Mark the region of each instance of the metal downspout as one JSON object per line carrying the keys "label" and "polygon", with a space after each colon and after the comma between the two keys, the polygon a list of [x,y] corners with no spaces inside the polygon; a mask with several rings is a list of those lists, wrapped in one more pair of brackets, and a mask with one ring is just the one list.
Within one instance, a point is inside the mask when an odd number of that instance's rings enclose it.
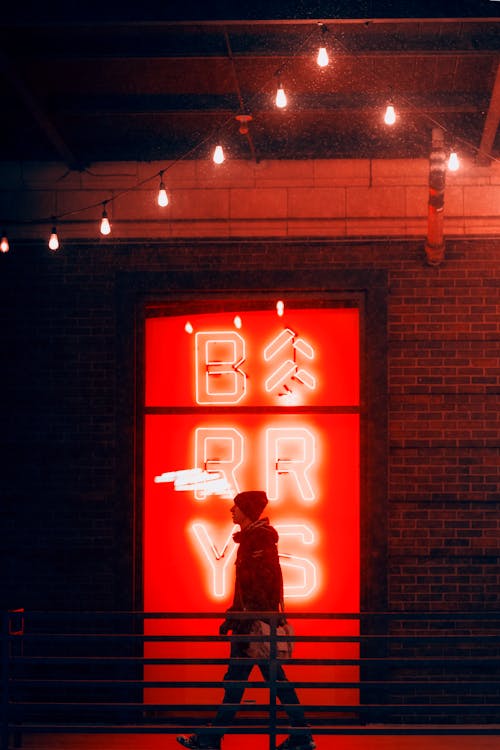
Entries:
{"label": "metal downspout", "polygon": [[427,264],[434,266],[439,265],[444,259],[445,245],[443,235],[444,205],[444,200],[446,169],[446,152],[444,146],[444,136],[441,128],[432,128],[432,148],[429,161],[429,189],[428,212],[428,225],[425,249]]}

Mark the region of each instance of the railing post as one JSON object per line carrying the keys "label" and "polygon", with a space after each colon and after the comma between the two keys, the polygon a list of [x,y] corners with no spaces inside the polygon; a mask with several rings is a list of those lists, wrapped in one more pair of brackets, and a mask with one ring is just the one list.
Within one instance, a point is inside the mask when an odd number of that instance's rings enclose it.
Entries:
{"label": "railing post", "polygon": [[2,750],[8,750],[10,733],[9,730],[9,622],[10,620],[8,611],[2,611],[2,653],[1,657],[2,681],[2,715],[1,738],[1,746]]}
{"label": "railing post", "polygon": [[[2,682],[2,715],[1,738],[0,745],[3,750],[8,750],[10,737],[10,720],[11,716],[10,705],[10,671],[12,651],[12,636],[18,635],[21,636],[24,632],[24,609],[17,609],[15,610],[6,610],[2,612],[2,620],[1,624],[2,632],[1,676]],[[20,730],[14,730],[14,747],[20,747],[22,743],[22,738]]]}
{"label": "railing post", "polygon": [[[10,610],[8,614],[9,645],[8,648],[8,658],[12,657],[14,645],[16,646],[14,656],[22,656],[24,653],[24,645],[22,637],[24,634],[24,618],[25,610],[21,607],[20,609]],[[13,730],[13,742],[14,748],[18,748],[22,746],[22,730],[18,727]],[[13,636],[17,636],[16,640],[11,640]]]}
{"label": "railing post", "polygon": [[270,684],[269,688],[270,692],[269,697],[269,750],[276,750],[277,713],[277,643],[276,639],[277,633],[277,618],[273,616],[270,620],[270,665],[269,674]]}
{"label": "railing post", "polygon": [[[388,619],[385,613],[366,613],[362,612],[359,619],[360,651],[360,662],[359,678],[361,683],[360,690],[360,703],[365,707],[375,706],[371,708],[367,708],[362,715],[363,724],[382,723],[387,720],[387,713],[375,707],[379,705],[385,706],[388,702],[388,678],[389,664],[387,660],[388,654],[388,644],[389,626]],[[382,682],[385,684],[370,687],[371,682]]]}

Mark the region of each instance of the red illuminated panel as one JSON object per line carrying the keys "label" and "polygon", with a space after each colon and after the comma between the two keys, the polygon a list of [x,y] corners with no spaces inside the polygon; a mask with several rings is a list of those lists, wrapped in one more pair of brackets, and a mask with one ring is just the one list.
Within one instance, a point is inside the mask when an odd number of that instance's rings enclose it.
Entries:
{"label": "red illuminated panel", "polygon": [[194,332],[190,335],[184,329],[188,316],[150,318],[146,322],[146,406],[238,405],[243,406],[308,406],[355,405],[359,403],[359,316],[357,308],[292,310],[281,319],[269,311],[251,311],[242,316],[243,326],[238,332],[234,329],[232,313],[189,316]]}
{"label": "red illuminated panel", "polygon": [[[351,479],[358,474],[359,417],[355,414],[309,415],[232,415],[230,428],[227,416],[163,415],[146,415],[145,512],[144,525],[145,600],[148,610],[202,611],[228,606],[233,577],[234,530],[229,512],[233,494],[246,488],[268,487],[268,514],[281,533],[280,552],[287,556],[282,559],[287,602],[290,596],[306,605],[301,609],[356,611],[359,603],[358,504],[358,484]],[[177,489],[172,481],[161,481],[166,470],[195,466],[199,436],[209,434],[213,453],[220,453],[216,433],[221,434],[221,445],[234,440],[237,453],[234,491],[229,499],[216,494],[196,498],[194,491]],[[269,443],[286,452],[287,460],[266,460]],[[287,456],[299,434],[299,471]],[[174,570],[175,590],[165,585],[165,580],[171,580]],[[304,565],[293,562],[294,557],[311,562]],[[303,436],[309,452],[304,462]],[[350,567],[346,582],[345,568],[347,560]],[[302,594],[299,583],[305,575]],[[292,439],[284,439],[289,430]],[[311,587],[311,575],[316,583]]]}
{"label": "red illuminated panel", "polygon": [[[279,549],[289,612],[358,612],[359,604],[359,415],[353,407],[359,402],[358,311],[353,309],[297,310],[281,325],[270,312],[246,313],[240,331],[231,330],[229,315],[194,315],[189,318],[195,330],[191,336],[184,331],[185,317],[155,318],[146,320],[146,404],[144,428],[144,513],[143,562],[145,611],[223,612],[231,603],[236,549],[229,510],[234,494],[245,489],[265,489],[270,500],[266,513],[280,534]],[[146,677],[153,679],[221,679],[224,667],[171,668],[148,667]],[[147,632],[217,634],[218,620],[149,623]],[[290,679],[343,680],[356,679],[356,668],[310,668],[288,666]],[[335,658],[339,656],[357,658],[356,644],[325,645],[298,644],[296,657]],[[296,621],[297,633],[357,635],[357,622]],[[146,656],[207,656],[207,645],[151,645]],[[331,704],[357,701],[357,691],[308,690],[304,701]],[[175,692],[175,703],[217,702],[220,693],[189,689],[184,697]],[[215,644],[209,653],[223,659],[227,654],[227,644]],[[162,700],[157,690],[148,691],[146,700]],[[241,410],[241,406],[259,406],[256,411]],[[300,404],[300,412],[287,409]]]}

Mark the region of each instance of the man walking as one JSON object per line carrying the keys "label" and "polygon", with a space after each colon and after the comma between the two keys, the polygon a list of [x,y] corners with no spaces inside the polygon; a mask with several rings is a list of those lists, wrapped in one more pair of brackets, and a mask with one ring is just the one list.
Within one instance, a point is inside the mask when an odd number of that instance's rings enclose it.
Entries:
{"label": "man walking", "polygon": [[[256,611],[278,612],[283,595],[283,582],[277,547],[278,534],[266,518],[260,517],[268,502],[266,493],[262,491],[245,491],[236,495],[230,511],[235,524],[240,526],[240,531],[233,535],[234,540],[239,545],[236,560],[235,588],[233,602],[219,630],[221,636],[231,631],[235,634],[247,634],[251,631],[252,620],[231,618],[231,612]],[[248,643],[238,641],[231,644],[230,661],[224,679],[227,683],[222,703],[213,722],[213,727],[229,725],[238,710],[225,704],[240,704],[245,688],[233,683],[248,680],[254,664],[239,662],[242,657],[247,658]],[[288,706],[286,710],[292,727],[290,735],[276,750],[314,750],[315,744],[310,733],[293,732],[294,728],[306,728],[307,724],[295,690],[288,682],[281,664],[276,664],[276,670],[277,692],[280,701]],[[176,737],[178,742],[189,750],[220,750],[223,732]],[[264,680],[269,680],[270,666],[267,662],[258,665]]]}

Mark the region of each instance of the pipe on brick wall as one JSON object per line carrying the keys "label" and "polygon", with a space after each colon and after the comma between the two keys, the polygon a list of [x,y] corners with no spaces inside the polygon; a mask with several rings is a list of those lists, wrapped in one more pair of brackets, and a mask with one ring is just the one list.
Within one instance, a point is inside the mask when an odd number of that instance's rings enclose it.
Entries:
{"label": "pipe on brick wall", "polygon": [[446,171],[446,154],[444,146],[444,135],[441,128],[432,128],[432,148],[429,160],[429,189],[428,212],[428,226],[425,246],[426,260],[429,265],[436,266],[443,262],[445,246],[443,232],[445,183]]}

